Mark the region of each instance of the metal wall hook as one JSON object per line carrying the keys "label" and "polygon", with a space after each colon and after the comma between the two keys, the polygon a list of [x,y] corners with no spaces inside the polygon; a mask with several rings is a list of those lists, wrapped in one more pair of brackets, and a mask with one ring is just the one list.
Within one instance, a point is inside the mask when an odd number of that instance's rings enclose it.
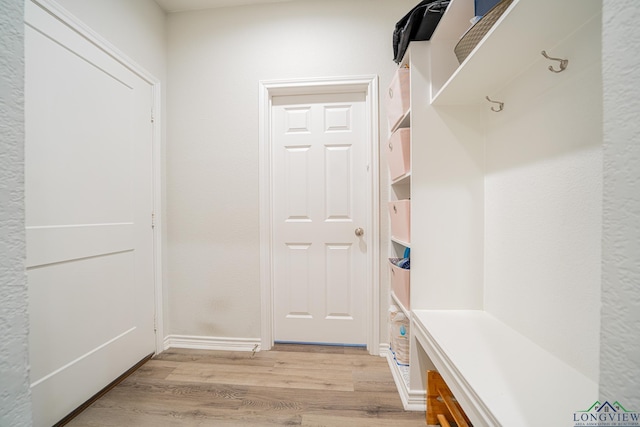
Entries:
{"label": "metal wall hook", "polygon": [[567,68],[568,64],[568,59],[564,59],[551,57],[547,54],[545,50],[544,50],[540,53],[547,59],[560,62],[559,67],[560,67],[558,70],[553,68],[551,65],[547,68],[551,71],[555,73],[559,73],[563,71]]}
{"label": "metal wall hook", "polygon": [[495,112],[499,112],[503,110],[504,108],[504,102],[499,101],[495,101],[486,96],[486,99],[490,102],[498,105],[498,107],[496,108],[492,106],[491,109],[491,110]]}

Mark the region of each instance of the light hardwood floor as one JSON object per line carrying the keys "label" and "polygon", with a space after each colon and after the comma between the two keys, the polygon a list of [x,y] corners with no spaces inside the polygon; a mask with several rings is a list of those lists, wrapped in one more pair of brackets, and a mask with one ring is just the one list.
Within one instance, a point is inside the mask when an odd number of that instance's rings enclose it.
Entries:
{"label": "light hardwood floor", "polygon": [[404,412],[385,358],[371,356],[363,349],[340,347],[276,345],[273,350],[254,353],[171,349],[153,358],[71,421],[67,426],[133,426],[137,427],[186,426],[281,426],[402,427],[425,426],[424,412]]}

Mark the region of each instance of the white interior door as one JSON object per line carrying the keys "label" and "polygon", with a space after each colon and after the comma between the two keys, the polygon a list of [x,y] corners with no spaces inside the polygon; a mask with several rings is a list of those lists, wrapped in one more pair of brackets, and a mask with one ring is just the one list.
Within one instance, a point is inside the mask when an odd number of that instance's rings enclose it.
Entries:
{"label": "white interior door", "polygon": [[147,355],[155,351],[154,319],[153,236],[151,224],[152,202],[152,88],[148,83],[64,24],[28,0],[26,6],[26,190],[27,270],[29,285],[30,355],[34,426],[51,426]]}
{"label": "white interior door", "polygon": [[366,285],[367,251],[366,236],[357,236],[356,229],[364,229],[367,216],[367,170],[365,93],[343,93],[337,94],[282,96],[273,97],[272,104],[273,237],[274,341],[352,344],[366,345]]}

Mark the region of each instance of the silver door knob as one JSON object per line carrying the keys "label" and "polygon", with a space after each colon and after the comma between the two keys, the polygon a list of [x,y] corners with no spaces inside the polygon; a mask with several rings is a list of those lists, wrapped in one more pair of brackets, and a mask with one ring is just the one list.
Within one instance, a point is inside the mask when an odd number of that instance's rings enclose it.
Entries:
{"label": "silver door knob", "polygon": [[359,228],[361,227],[355,229],[355,235],[359,237],[363,235],[364,233],[364,232],[363,228]]}

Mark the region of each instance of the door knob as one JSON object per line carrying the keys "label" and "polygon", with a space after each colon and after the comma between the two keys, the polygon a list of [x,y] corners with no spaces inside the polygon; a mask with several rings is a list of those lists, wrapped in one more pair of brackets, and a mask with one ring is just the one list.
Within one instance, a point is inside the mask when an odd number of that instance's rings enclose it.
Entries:
{"label": "door knob", "polygon": [[364,229],[359,227],[355,229],[355,235],[359,237],[363,235],[364,233]]}

